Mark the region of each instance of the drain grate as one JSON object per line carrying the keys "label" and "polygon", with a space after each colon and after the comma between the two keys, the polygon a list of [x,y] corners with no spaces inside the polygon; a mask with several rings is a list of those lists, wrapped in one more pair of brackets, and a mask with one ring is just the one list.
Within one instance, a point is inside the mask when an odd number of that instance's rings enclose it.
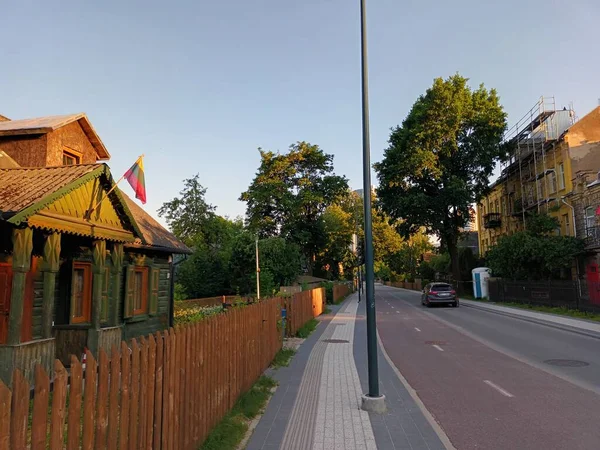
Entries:
{"label": "drain grate", "polygon": [[557,366],[562,367],[582,367],[589,366],[589,363],[588,363],[584,361],[575,360],[561,359],[550,359],[543,362],[549,365]]}
{"label": "drain grate", "polygon": [[430,341],[425,341],[425,344],[428,345],[445,345],[448,343],[445,341],[439,341],[434,340]]}
{"label": "drain grate", "polygon": [[349,343],[349,341],[348,340],[334,339],[324,339],[323,342],[335,344],[338,343]]}

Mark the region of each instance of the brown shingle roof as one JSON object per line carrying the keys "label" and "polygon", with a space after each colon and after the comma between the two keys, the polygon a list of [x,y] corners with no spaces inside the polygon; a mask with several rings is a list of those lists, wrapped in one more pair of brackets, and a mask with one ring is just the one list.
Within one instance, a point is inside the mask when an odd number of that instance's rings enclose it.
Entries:
{"label": "brown shingle roof", "polygon": [[26,135],[29,134],[44,134],[53,131],[70,123],[77,121],[92,144],[96,151],[100,160],[106,160],[110,158],[108,151],[99,137],[85,113],[79,113],[68,115],[50,116],[37,118],[16,120],[0,121],[0,136]]}
{"label": "brown shingle roof", "polygon": [[89,164],[85,165],[78,165],[54,167],[32,168],[20,168],[0,169],[0,213],[14,214],[36,203],[46,196],[53,193],[85,175],[105,165],[99,164]]}
{"label": "brown shingle roof", "polygon": [[[120,192],[127,205],[143,236],[144,240],[148,246],[174,253],[185,254],[190,254],[192,251],[146,212],[134,201],[121,191]],[[143,248],[143,244],[139,243],[135,245]]]}

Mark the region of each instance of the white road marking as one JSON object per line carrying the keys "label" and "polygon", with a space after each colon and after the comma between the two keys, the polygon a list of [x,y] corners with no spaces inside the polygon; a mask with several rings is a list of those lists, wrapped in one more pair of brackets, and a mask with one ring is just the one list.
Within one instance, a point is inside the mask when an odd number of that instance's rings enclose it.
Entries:
{"label": "white road marking", "polygon": [[395,309],[395,307],[393,306],[390,307],[393,309]]}
{"label": "white road marking", "polygon": [[421,332],[421,330],[419,328],[415,327],[414,329],[419,332]]}
{"label": "white road marking", "polygon": [[399,314],[400,312],[401,311],[397,311],[395,312]]}
{"label": "white road marking", "polygon": [[442,352],[444,351],[443,348],[436,344],[434,344],[433,347]]}
{"label": "white road marking", "polygon": [[492,382],[488,380],[484,380],[484,382],[499,392],[503,395],[510,398],[514,397],[513,395],[499,386]]}

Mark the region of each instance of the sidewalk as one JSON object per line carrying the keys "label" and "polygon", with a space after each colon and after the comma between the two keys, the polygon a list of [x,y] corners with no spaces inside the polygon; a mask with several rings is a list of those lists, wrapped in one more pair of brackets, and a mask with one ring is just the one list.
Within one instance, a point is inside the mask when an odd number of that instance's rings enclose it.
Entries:
{"label": "sidewalk", "polygon": [[439,450],[447,448],[442,442],[445,436],[427,413],[422,411],[387,360],[379,347],[379,372],[381,393],[386,396],[387,413],[382,416],[360,410],[361,397],[367,388],[366,320],[363,301],[359,306],[357,294],[353,294],[340,306],[334,306],[331,314],[322,317],[321,323],[314,332],[301,346],[289,367],[280,369],[271,374],[280,383],[276,391],[247,445],[247,450],[327,450],[331,449],[352,450],[392,449]]}
{"label": "sidewalk", "polygon": [[587,320],[572,318],[548,313],[532,311],[502,305],[493,303],[494,304],[463,299],[461,297],[460,301],[462,305],[495,313],[502,314],[521,319],[578,333],[597,338],[600,338],[600,323]]}

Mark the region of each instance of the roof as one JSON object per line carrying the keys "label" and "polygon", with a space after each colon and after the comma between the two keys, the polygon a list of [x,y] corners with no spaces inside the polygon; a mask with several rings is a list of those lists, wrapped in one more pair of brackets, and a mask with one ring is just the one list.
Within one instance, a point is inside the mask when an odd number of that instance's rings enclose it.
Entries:
{"label": "roof", "polygon": [[[83,164],[75,165],[33,168],[18,168],[0,169],[0,218],[16,225],[26,222],[28,218],[48,205],[91,180],[104,176],[109,186],[107,190],[115,185],[114,181],[106,164]],[[111,196],[113,204],[117,209],[124,220],[132,226],[135,236],[143,236],[132,214],[118,189],[114,189]]]}
{"label": "roof", "polygon": [[145,245],[140,242],[133,245],[139,247],[148,247],[181,254],[190,254],[193,252],[187,246],[180,241],[177,237],[167,230],[135,202],[120,190],[120,194],[127,205],[142,234]]}
{"label": "roof", "polygon": [[19,164],[15,161],[8,155],[4,152],[0,150],[0,169],[13,168],[18,168]]}
{"label": "roof", "polygon": [[78,165],[36,168],[20,168],[0,169],[0,213],[13,215],[21,211],[84,176],[104,166],[100,164],[88,164],[86,165]]}
{"label": "roof", "polygon": [[0,121],[0,136],[12,136],[36,134],[46,134],[71,123],[77,121],[90,141],[95,150],[100,160],[106,160],[110,158],[108,151],[99,137],[85,113],[77,113],[68,115],[50,116],[37,118],[16,120]]}

